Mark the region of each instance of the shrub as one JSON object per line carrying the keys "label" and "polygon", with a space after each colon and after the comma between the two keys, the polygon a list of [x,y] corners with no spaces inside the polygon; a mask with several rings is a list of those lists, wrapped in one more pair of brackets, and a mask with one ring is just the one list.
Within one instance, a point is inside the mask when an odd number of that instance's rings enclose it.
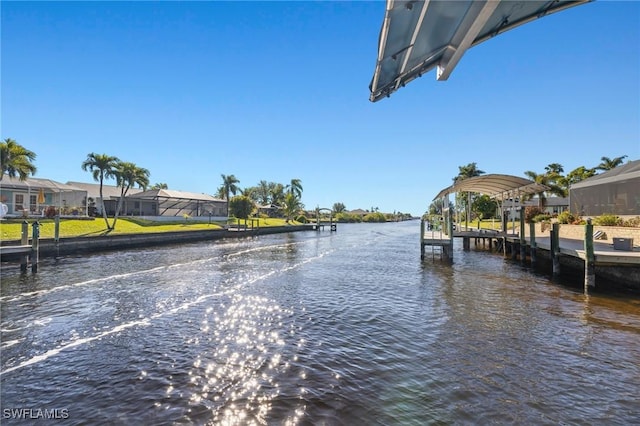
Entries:
{"label": "shrub", "polygon": [[386,218],[384,214],[379,212],[373,212],[375,213],[370,213],[364,216],[362,220],[364,221],[362,222],[386,222]]}
{"label": "shrub", "polygon": [[623,226],[630,227],[640,227],[640,216],[638,216],[627,220],[623,222]]}
{"label": "shrub", "polygon": [[295,220],[296,221],[300,223],[307,223],[308,221],[305,215],[300,215],[296,217]]}
{"label": "shrub", "polygon": [[340,212],[342,213],[337,213],[335,217],[336,221],[340,223],[351,223],[360,222],[362,221],[362,217],[360,215],[352,214],[344,212]]}
{"label": "shrub", "polygon": [[558,223],[563,224],[572,224],[575,220],[576,218],[568,211],[564,211],[559,214],[558,213],[557,219]]}
{"label": "shrub", "polygon": [[46,218],[53,218],[56,216],[57,212],[56,208],[53,206],[49,206],[45,209],[44,214]]}
{"label": "shrub", "polygon": [[539,214],[533,217],[532,220],[532,221],[536,223],[545,222],[549,221],[551,218],[552,217],[548,214],[546,214],[542,213],[544,214]]}
{"label": "shrub", "polygon": [[594,218],[594,224],[602,226],[621,226],[622,224],[622,219],[615,215],[611,214],[604,214]]}
{"label": "shrub", "polygon": [[527,206],[525,209],[525,221],[528,222],[535,222],[534,218],[537,216],[544,214],[544,213],[539,207],[535,206]]}

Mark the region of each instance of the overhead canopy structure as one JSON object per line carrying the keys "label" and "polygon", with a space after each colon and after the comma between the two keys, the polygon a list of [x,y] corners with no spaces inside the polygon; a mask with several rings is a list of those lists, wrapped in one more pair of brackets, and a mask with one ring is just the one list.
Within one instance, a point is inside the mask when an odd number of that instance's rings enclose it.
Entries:
{"label": "overhead canopy structure", "polygon": [[446,80],[467,50],[472,47],[497,35],[523,24],[570,7],[590,2],[591,0],[575,0],[571,1],[555,0],[492,0],[488,1],[466,0],[443,0],[405,1],[387,0],[385,15],[379,39],[378,57],[374,74],[370,87],[370,100],[374,102],[388,96],[409,82],[436,67],[438,80]]}
{"label": "overhead canopy structure", "polygon": [[497,199],[502,200],[516,196],[530,195],[540,193],[550,189],[549,187],[521,177],[501,174],[488,174],[464,179],[440,191],[434,199],[442,198],[452,193],[463,192],[475,192],[485,194]]}

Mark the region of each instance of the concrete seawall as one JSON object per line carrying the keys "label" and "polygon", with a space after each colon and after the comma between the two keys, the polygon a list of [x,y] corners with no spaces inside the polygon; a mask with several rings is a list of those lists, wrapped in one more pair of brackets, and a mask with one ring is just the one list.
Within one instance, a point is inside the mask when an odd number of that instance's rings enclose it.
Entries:
{"label": "concrete seawall", "polygon": [[[82,237],[60,238],[57,243],[52,239],[39,239],[39,258],[94,252],[135,248],[213,240],[228,238],[240,238],[261,235],[304,231],[313,230],[309,225],[292,225],[291,226],[265,227],[244,231],[226,230],[222,229],[166,232]],[[3,241],[2,246],[18,245],[20,241]],[[9,257],[3,256],[3,260],[13,260]]]}

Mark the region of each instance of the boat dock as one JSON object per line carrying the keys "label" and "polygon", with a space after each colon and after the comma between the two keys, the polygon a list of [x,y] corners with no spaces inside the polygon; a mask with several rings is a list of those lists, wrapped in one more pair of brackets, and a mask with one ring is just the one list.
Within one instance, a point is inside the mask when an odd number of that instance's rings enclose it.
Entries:
{"label": "boat dock", "polygon": [[551,261],[551,273],[555,276],[559,275],[563,266],[584,270],[585,287],[595,287],[596,275],[627,284],[640,289],[640,247],[633,246],[633,238],[615,238],[613,244],[598,241],[594,241],[593,224],[584,225],[584,238],[560,238],[560,224],[554,224],[548,236],[535,237],[534,224],[530,224],[530,233],[525,236],[523,225],[518,233],[512,233],[481,229],[452,231],[449,236],[443,231],[424,230],[424,224],[421,228],[421,259],[429,258],[429,251],[433,259],[437,255],[442,259],[451,261],[453,257],[453,243],[456,238],[462,239],[463,250],[470,250],[472,242],[476,248],[486,249],[490,252],[500,253],[505,257],[536,267],[540,257]]}

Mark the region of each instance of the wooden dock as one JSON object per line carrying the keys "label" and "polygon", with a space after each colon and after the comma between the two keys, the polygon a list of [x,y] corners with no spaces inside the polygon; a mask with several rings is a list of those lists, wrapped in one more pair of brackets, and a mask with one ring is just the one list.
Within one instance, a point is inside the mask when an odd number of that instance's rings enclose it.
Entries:
{"label": "wooden dock", "polygon": [[31,262],[31,266],[32,272],[37,272],[39,260],[39,228],[40,224],[37,221],[32,224],[32,235],[31,244],[29,244],[28,226],[30,225],[25,220],[22,225],[22,234],[20,244],[12,246],[0,246],[0,259],[4,259],[8,257],[18,257],[20,260],[20,266],[22,271],[26,271],[29,261]]}
{"label": "wooden dock", "polygon": [[449,237],[440,231],[425,231],[422,225],[421,230],[421,259],[425,259],[427,248],[431,248],[432,254],[435,258],[435,252],[440,251],[442,257],[452,260],[453,239],[462,238],[463,250],[469,250],[473,240],[475,248],[481,247],[492,252],[502,253],[504,257],[510,257],[514,260],[520,259],[521,263],[529,262],[532,267],[536,265],[539,253],[552,260],[552,272],[554,276],[559,275],[561,266],[560,257],[575,259],[584,264],[585,287],[595,287],[596,266],[601,274],[605,272],[622,277],[640,288],[640,248],[634,247],[632,241],[630,249],[623,251],[611,244],[594,241],[593,226],[589,223],[585,225],[584,239],[559,238],[559,224],[554,224],[549,236],[536,238],[532,223],[529,235],[524,237],[524,222],[517,233],[507,233],[498,231],[478,229],[474,230],[468,229],[451,232]]}

